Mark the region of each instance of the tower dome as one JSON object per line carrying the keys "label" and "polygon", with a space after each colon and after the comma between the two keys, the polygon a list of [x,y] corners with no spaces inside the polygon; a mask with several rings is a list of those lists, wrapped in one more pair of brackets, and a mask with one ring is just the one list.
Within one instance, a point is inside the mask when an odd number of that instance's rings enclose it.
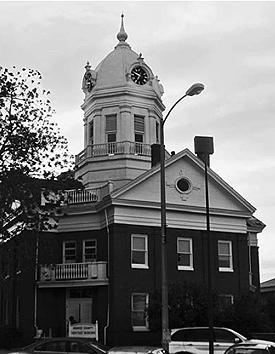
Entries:
{"label": "tower dome", "polygon": [[[115,47],[113,51],[108,54],[97,66],[95,70],[91,70],[91,67],[85,67],[86,71],[83,82],[83,90],[86,94],[86,96],[93,90],[95,91],[108,88],[120,87],[129,84],[133,84],[131,77],[131,72],[134,67],[138,66],[143,68],[147,74],[148,80],[147,84],[142,87],[143,90],[150,90],[155,92],[160,98],[163,93],[163,87],[159,82],[158,78],[154,75],[151,69],[144,61],[141,54],[135,52],[126,41],[128,37],[127,33],[125,32],[123,20],[124,14],[121,17],[121,28],[117,35],[119,42]],[[86,83],[87,76],[89,76],[89,82],[92,77],[92,88]],[[91,90],[86,90],[88,86]]]}

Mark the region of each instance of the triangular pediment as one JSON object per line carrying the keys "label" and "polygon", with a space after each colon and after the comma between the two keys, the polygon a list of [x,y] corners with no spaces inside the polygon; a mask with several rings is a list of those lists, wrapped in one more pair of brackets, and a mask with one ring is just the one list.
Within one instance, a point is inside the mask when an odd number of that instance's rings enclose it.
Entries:
{"label": "triangular pediment", "polygon": [[[171,208],[190,209],[194,211],[197,209],[201,210],[205,208],[205,184],[204,163],[188,149],[186,149],[175,155],[165,161],[165,172],[166,198],[167,208]],[[209,200],[210,208],[213,212],[232,213],[247,215],[252,214],[256,209],[213,171],[209,167],[208,172]],[[160,167],[158,166],[153,168],[119,190],[112,193],[113,200],[117,200],[130,202],[149,205],[151,204],[160,203]],[[189,188],[185,191],[180,190],[179,180],[189,182]]]}

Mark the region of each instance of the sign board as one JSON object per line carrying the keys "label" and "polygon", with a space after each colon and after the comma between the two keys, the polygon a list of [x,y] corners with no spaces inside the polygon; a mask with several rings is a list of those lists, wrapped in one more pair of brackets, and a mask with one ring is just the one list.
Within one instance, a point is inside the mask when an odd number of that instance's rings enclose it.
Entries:
{"label": "sign board", "polygon": [[89,338],[92,338],[98,340],[98,323],[96,322],[95,324],[89,323],[82,323],[74,324],[69,326],[69,337]]}

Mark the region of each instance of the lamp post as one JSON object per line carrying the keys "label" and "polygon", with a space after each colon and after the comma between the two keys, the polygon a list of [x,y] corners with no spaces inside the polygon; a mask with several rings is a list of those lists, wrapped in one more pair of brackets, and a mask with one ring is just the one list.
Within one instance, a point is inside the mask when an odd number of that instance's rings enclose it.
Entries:
{"label": "lamp post", "polygon": [[207,248],[207,257],[208,279],[208,315],[209,337],[209,354],[214,354],[214,344],[213,321],[213,308],[212,285],[211,258],[211,242],[210,223],[209,200],[208,177],[208,170],[210,155],[214,153],[214,146],[212,137],[200,136],[196,136],[194,140],[195,146],[195,152],[198,156],[204,162],[205,182],[205,192],[206,214],[206,226]]}
{"label": "lamp post", "polygon": [[178,99],[170,109],[165,117],[160,124],[160,183],[161,205],[161,257],[162,295],[162,345],[165,350],[169,351],[170,334],[169,323],[168,298],[168,287],[167,264],[167,248],[166,225],[166,204],[165,181],[165,156],[164,133],[164,125],[167,119],[171,112],[178,103],[183,99],[188,96],[192,96],[200,94],[204,89],[204,85],[200,83],[195,83],[190,87],[182,97]]}

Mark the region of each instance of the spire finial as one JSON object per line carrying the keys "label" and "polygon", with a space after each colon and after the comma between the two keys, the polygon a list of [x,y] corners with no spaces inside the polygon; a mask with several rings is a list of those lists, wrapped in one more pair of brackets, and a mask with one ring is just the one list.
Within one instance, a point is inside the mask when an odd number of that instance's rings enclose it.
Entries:
{"label": "spire finial", "polygon": [[121,15],[121,27],[119,33],[117,35],[117,39],[121,42],[125,42],[128,37],[127,33],[125,32],[123,20],[124,16],[123,12]]}

